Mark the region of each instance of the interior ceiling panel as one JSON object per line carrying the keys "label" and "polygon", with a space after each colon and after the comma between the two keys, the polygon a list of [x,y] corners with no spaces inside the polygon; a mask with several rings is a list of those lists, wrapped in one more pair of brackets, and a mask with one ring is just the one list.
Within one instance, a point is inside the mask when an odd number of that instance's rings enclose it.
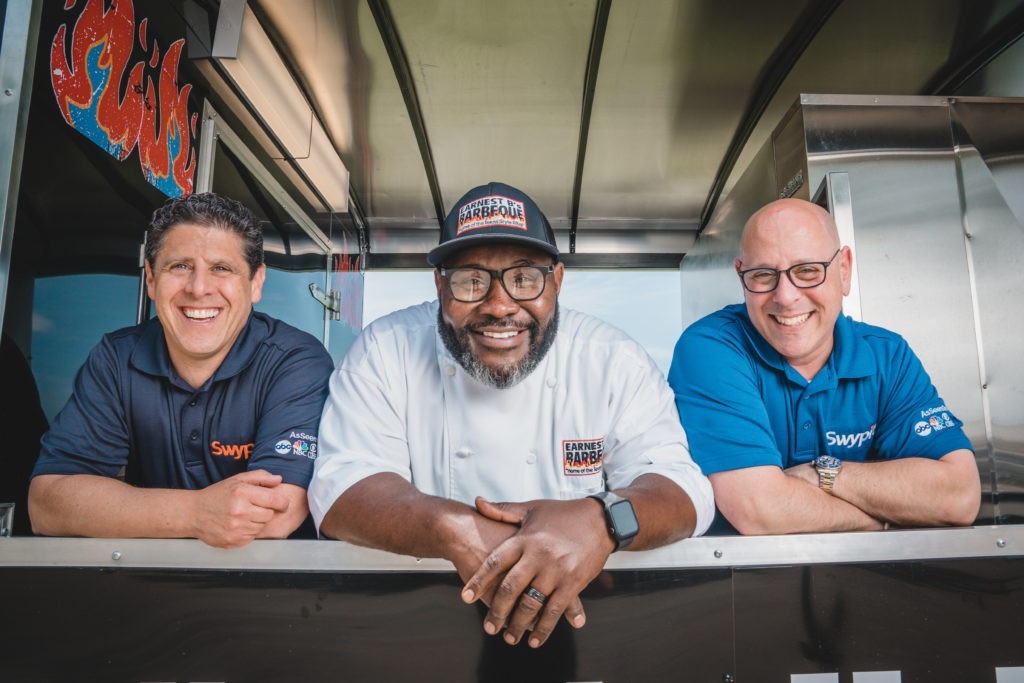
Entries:
{"label": "interior ceiling panel", "polygon": [[588,249],[604,255],[664,252],[684,254],[717,203],[801,93],[904,95],[954,95],[958,86],[1019,37],[1024,29],[1024,0],[643,0],[250,0],[252,6],[292,68],[351,173],[352,194],[369,230],[370,254],[419,256],[436,242],[439,218],[469,187],[492,180],[506,181],[531,193],[556,227],[563,252],[576,248],[583,263]]}

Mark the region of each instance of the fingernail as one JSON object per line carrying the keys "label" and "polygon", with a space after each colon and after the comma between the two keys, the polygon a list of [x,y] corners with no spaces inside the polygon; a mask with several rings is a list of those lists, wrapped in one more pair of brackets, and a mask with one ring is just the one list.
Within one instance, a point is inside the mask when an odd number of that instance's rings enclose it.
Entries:
{"label": "fingernail", "polygon": [[507,643],[511,645],[515,645],[516,643],[516,639],[511,634],[507,633],[505,634],[504,639]]}
{"label": "fingernail", "polygon": [[531,638],[529,642],[530,647],[533,648],[537,648],[541,645],[539,638]]}
{"label": "fingernail", "polygon": [[461,594],[461,598],[467,603],[472,603],[475,597],[473,590],[467,588],[463,590]]}
{"label": "fingernail", "polygon": [[581,628],[585,623],[585,617],[582,615],[576,615],[572,621],[573,626],[577,628]]}
{"label": "fingernail", "polygon": [[496,625],[490,622],[484,621],[484,631],[490,635],[493,635],[497,633],[498,629]]}

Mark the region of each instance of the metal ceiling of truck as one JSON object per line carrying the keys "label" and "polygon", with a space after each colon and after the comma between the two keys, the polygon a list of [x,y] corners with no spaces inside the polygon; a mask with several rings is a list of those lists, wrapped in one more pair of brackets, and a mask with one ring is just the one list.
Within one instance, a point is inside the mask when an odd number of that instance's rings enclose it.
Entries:
{"label": "metal ceiling of truck", "polygon": [[1024,23],[1024,2],[987,0],[810,0],[426,0],[250,0],[250,6],[293,71],[350,173],[352,207],[364,220],[371,268],[413,263],[437,241],[439,219],[468,188],[494,179],[510,183],[534,196],[557,230],[561,249],[580,265],[670,266],[678,263],[730,184],[732,171],[740,172],[800,93],[956,95],[965,82],[1020,37]]}

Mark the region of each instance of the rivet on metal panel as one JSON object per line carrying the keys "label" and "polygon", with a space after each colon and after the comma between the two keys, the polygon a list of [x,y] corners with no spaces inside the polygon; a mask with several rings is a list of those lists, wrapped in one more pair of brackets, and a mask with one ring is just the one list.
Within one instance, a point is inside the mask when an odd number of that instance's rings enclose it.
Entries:
{"label": "rivet on metal panel", "polygon": [[716,549],[714,552],[714,557],[716,558],[720,558],[724,555],[723,554],[721,550]]}
{"label": "rivet on metal panel", "polygon": [[123,554],[119,551],[114,551],[111,556],[111,559],[116,561],[121,559],[122,555]]}
{"label": "rivet on metal panel", "polygon": [[1006,547],[1006,540],[1002,538],[998,538],[996,542],[997,547],[1002,548]]}

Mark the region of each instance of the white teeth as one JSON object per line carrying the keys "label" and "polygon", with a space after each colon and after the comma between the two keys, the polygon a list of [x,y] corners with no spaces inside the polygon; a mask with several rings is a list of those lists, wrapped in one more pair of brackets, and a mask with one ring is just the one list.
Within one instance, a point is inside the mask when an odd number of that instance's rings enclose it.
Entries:
{"label": "white teeth", "polygon": [[184,315],[190,319],[199,320],[212,318],[216,316],[218,312],[217,309],[183,309]]}
{"label": "white teeth", "polygon": [[779,315],[773,315],[772,317],[780,324],[784,326],[794,326],[799,325],[806,321],[809,318],[810,312],[791,317],[783,317]]}
{"label": "white teeth", "polygon": [[500,332],[482,331],[481,333],[485,336],[491,338],[498,339],[502,339],[514,337],[518,334],[518,330],[511,330],[513,331]]}

